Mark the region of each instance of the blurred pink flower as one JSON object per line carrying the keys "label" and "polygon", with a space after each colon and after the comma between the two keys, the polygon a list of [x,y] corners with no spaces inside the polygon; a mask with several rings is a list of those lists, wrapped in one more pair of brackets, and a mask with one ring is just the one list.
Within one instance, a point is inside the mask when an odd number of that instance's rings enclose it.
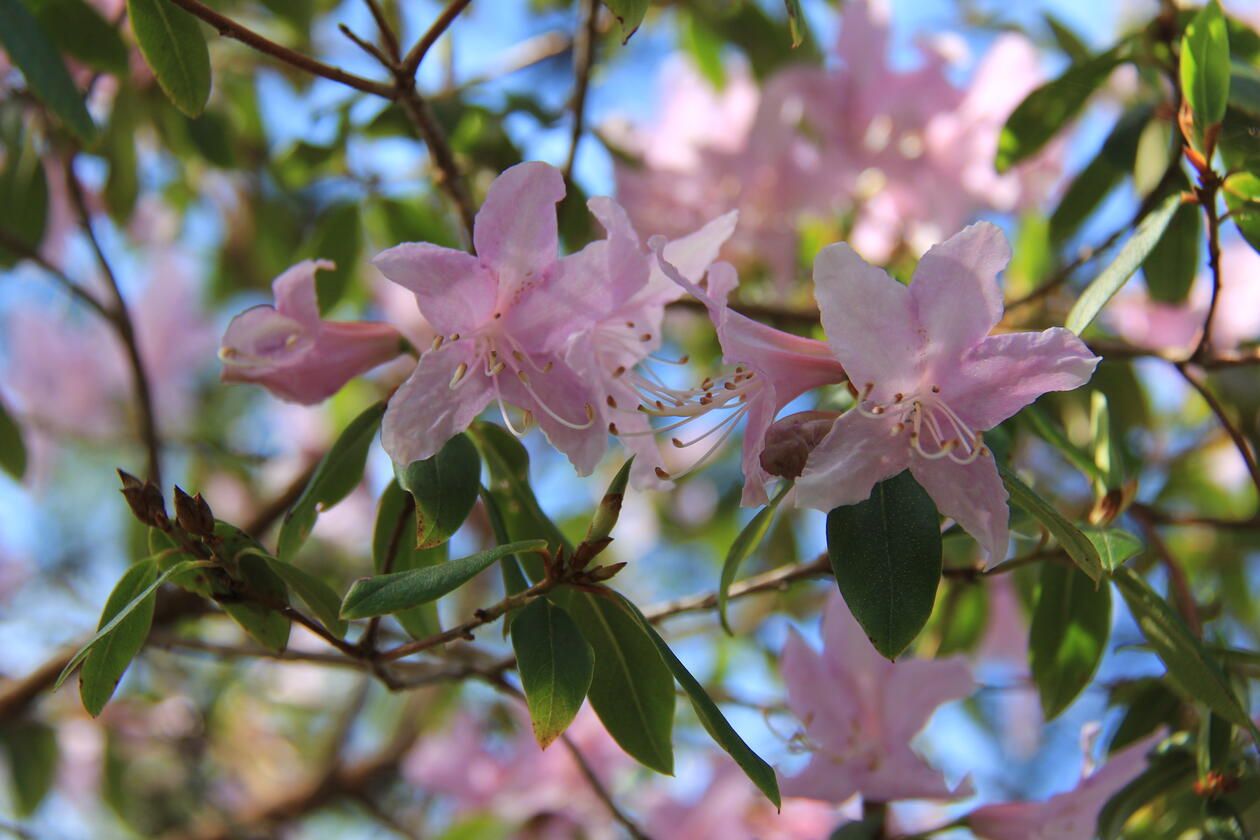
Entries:
{"label": "blurred pink flower", "polygon": [[968,823],[972,832],[985,840],[1089,840],[1095,836],[1098,813],[1110,797],[1135,777],[1145,766],[1147,753],[1159,737],[1155,737],[1132,745],[1113,755],[1103,766],[1081,781],[1075,789],[1056,795],[1045,801],[1008,803],[981,807],[968,815]]}
{"label": "blurred pink flower", "polygon": [[937,705],[969,695],[976,687],[962,658],[933,661],[903,660],[894,664],[877,653],[837,592],[832,593],[822,622],[823,652],[817,652],[793,630],[783,651],[781,670],[788,692],[788,706],[802,723],[813,757],[802,774],[783,780],[783,794],[841,803],[858,793],[868,800],[883,802],[920,798],[942,799],[965,795],[967,784],[951,792],[940,775],[910,748],[910,740],[924,727]]}
{"label": "blurred pink flower", "polygon": [[825,511],[867,499],[874,484],[909,468],[943,514],[952,517],[979,542],[993,564],[1005,557],[1008,540],[1007,494],[990,451],[982,444],[982,435],[1047,391],[1075,389],[1089,380],[1099,360],[1076,336],[1063,328],[989,336],[1005,309],[996,278],[1009,260],[1011,251],[999,227],[983,222],[969,227],[925,253],[907,287],[864,261],[844,242],[824,247],[815,264],[815,292],[832,352],[845,368],[857,393],[857,405],[836,420],[831,433],[815,447],[797,484],[798,503]]}
{"label": "blurred pink flower", "polygon": [[320,402],[338,391],[347,381],[399,355],[402,350],[401,336],[395,328],[385,323],[324,321],[320,316],[316,299],[315,272],[320,269],[331,270],[334,264],[325,260],[307,261],[292,266],[272,282],[276,305],[259,305],[239,314],[231,321],[223,337],[220,357],[223,361],[222,380],[228,382],[250,382],[260,384],[282,399],[307,404]]}

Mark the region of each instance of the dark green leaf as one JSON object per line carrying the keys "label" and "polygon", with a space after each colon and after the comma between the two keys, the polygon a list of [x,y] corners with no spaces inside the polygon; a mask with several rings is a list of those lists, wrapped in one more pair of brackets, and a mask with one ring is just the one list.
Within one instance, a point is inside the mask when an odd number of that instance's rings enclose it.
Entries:
{"label": "dark green leaf", "polygon": [[1155,300],[1173,304],[1184,302],[1200,268],[1201,244],[1203,228],[1201,210],[1197,204],[1182,204],[1175,212],[1165,231],[1143,262],[1142,269],[1150,295]]}
{"label": "dark green leaf", "polygon": [[236,150],[237,142],[233,136],[231,123],[225,114],[218,110],[206,110],[195,118],[184,117],[187,134],[194,148],[210,163],[217,167],[226,169],[236,166]]}
{"label": "dark green leaf", "polygon": [[3,168],[0,172],[0,228],[24,247],[19,254],[0,246],[0,268],[13,267],[25,253],[35,252],[42,241],[48,221],[49,195],[46,173],[38,154],[24,129],[19,128],[14,137],[5,139]]}
{"label": "dark green leaf", "polygon": [[1105,651],[1110,629],[1111,593],[1109,586],[1097,586],[1077,568],[1054,562],[1044,562],[1041,569],[1039,595],[1032,617],[1029,642],[1031,676],[1038,689],[1045,720],[1056,718],[1080,693],[1092,678]]}
{"label": "dark green leaf", "polygon": [[830,835],[828,840],[880,840],[886,836],[885,823],[885,817],[883,813],[876,813],[869,817],[859,820],[851,820],[836,828]]}
{"label": "dark green leaf", "polygon": [[1019,418],[1026,421],[1036,434],[1060,451],[1069,461],[1088,477],[1096,481],[1105,482],[1105,476],[1089,455],[1069,441],[1063,429],[1037,405],[1033,404],[1020,411]]}
{"label": "dark green leaf", "polygon": [[85,659],[80,674],[80,695],[85,709],[94,717],[98,715],[113,694],[131,661],[143,646],[150,629],[155,608],[156,594],[151,585],[158,576],[157,565],[150,557],[131,566],[115,586],[103,609],[98,629],[105,626],[125,607],[144,591],[149,593],[111,632],[94,646]]}
{"label": "dark green leaf", "polygon": [[687,5],[692,17],[718,38],[742,51],[747,57],[755,79],[764,80],[783,67],[797,63],[820,62],[822,58],[815,39],[802,18],[797,21],[803,41],[799,47],[792,48],[792,35],[789,24],[770,15],[760,3],[696,2]]}
{"label": "dark green leaf", "polygon": [[1113,691],[1108,705],[1128,707],[1108,746],[1108,752],[1113,754],[1151,734],[1161,726],[1177,727],[1182,706],[1180,698],[1168,688],[1164,681],[1156,679],[1148,679],[1139,682],[1123,685]]}
{"label": "dark green leaf", "polygon": [[930,617],[942,570],[942,550],[938,515],[935,504],[908,471],[876,484],[868,501],[836,508],[828,514],[826,531],[829,556],[839,589],[851,611],[875,647],[884,656],[893,660],[912,642]]}
{"label": "dark green leaf", "polygon": [[1194,758],[1185,750],[1170,750],[1154,759],[1140,775],[1111,797],[1098,814],[1097,823],[1097,834],[1103,840],[1115,840],[1121,836],[1125,824],[1131,816],[1161,795],[1187,789],[1193,780],[1195,767]]}
{"label": "dark green leaf", "polygon": [[1076,32],[1050,12],[1043,12],[1042,16],[1051,31],[1057,45],[1073,62],[1089,59],[1090,54],[1089,48]]}
{"label": "dark green leaf", "polygon": [[1104,568],[1110,572],[1141,551],[1143,544],[1136,536],[1117,528],[1090,528],[1081,529],[1083,534],[1087,537],[1097,550]]}
{"label": "dark green leaf", "polygon": [[271,568],[265,552],[257,545],[233,553],[238,564],[237,577],[245,599],[239,601],[235,592],[220,604],[226,613],[260,644],[273,652],[280,653],[286,649],[292,621],[279,610],[288,605],[288,590],[284,579]]}
{"label": "dark green leaf", "polygon": [[1237,110],[1254,119],[1260,119],[1260,71],[1254,67],[1235,62],[1231,66],[1229,101],[1229,107]]}
{"label": "dark green leaf", "polygon": [[82,0],[23,0],[45,31],[60,49],[94,69],[125,77],[128,70],[128,51],[117,30],[94,8]]}
{"label": "dark green leaf", "polygon": [[770,527],[778,506],[793,484],[789,480],[770,502],[755,515],[740,532],[730,546],[723,564],[718,591],[718,609],[720,622],[728,634],[732,633],[726,614],[730,586],[733,582],[742,564],[760,545]]}
{"label": "dark green leaf", "polygon": [[21,480],[25,472],[27,461],[27,455],[20,428],[1,400],[0,403],[0,468],[17,480]]}
{"label": "dark green leaf", "polygon": [[1233,220],[1239,231],[1254,250],[1260,251],[1260,178],[1250,172],[1239,172],[1229,177],[1224,195]]}
{"label": "dark green leaf", "polygon": [[621,42],[625,44],[638,28],[644,17],[649,5],[649,0],[604,0],[605,4],[619,23],[623,37]]}
{"label": "dark green leaf", "polygon": [[1175,195],[1167,198],[1143,219],[1132,236],[1126,241],[1113,261],[1094,279],[1077,300],[1067,318],[1066,327],[1078,335],[1090,324],[1105,305],[1136,271],[1153,249],[1166,230],[1180,206],[1180,197]]}
{"label": "dark green leaf", "polygon": [[340,600],[330,586],[299,567],[265,554],[260,554],[262,558],[273,572],[307,605],[318,620],[330,631],[339,638],[345,637],[348,624],[339,616]]}
{"label": "dark green leaf", "polygon": [[580,709],[592,679],[594,665],[592,648],[568,614],[545,597],[539,597],[518,612],[512,622],[511,632],[512,642],[536,740],[544,749],[565,731]]}
{"label": "dark green leaf", "polygon": [[1183,621],[1164,600],[1155,593],[1145,581],[1130,568],[1122,566],[1113,571],[1112,577],[1147,640],[1168,670],[1168,679],[1185,697],[1202,702],[1222,717],[1249,730],[1259,743],[1260,737],[1225,674],[1197,637],[1192,634]]}
{"label": "dark green leaf", "polygon": [[1183,94],[1190,106],[1200,133],[1208,127],[1223,120],[1229,99],[1230,77],[1230,56],[1228,31],[1223,13],[1217,0],[1209,0],[1190,23],[1181,42],[1179,74]]}
{"label": "dark green leaf", "polygon": [[1103,200],[1134,168],[1139,138],[1151,117],[1154,109],[1148,105],[1139,105],[1128,110],[1120,118],[1097,154],[1075,178],[1064,193],[1050,219],[1050,237],[1053,242],[1062,243],[1072,236]]}
{"label": "dark green leaf", "polygon": [[1123,43],[1094,57],[1073,63],[1063,74],[1031,92],[1010,115],[1000,134],[995,164],[1000,173],[1039,151],[1068,121],[1078,114],[1090,96],[1125,58],[1127,47]]}
{"label": "dark green leaf", "polygon": [[1098,552],[1091,541],[1076,527],[1026,485],[1006,466],[1000,463],[998,467],[1012,502],[1039,521],[1086,575],[1096,583],[1101,580],[1104,572]]}
{"label": "dark green leaf", "polygon": [[312,234],[306,250],[311,258],[331,260],[335,265],[335,269],[318,271],[316,277],[317,298],[321,314],[326,315],[344,298],[359,264],[363,243],[358,205],[353,203],[342,203],[329,208],[322,214]]}
{"label": "dark green leaf", "polygon": [[981,640],[989,618],[988,587],[969,580],[946,578],[946,588],[942,597],[938,598],[932,618],[929,622],[929,632],[935,631],[940,640],[935,652],[936,657],[944,657],[955,653],[972,651]]}
{"label": "dark green leaf", "polygon": [[90,144],[95,138],[96,128],[86,108],[83,96],[74,83],[56,47],[42,26],[20,0],[0,0],[0,41],[12,61],[22,72],[31,90],[73,133],[83,144]]}
{"label": "dark green leaf", "polygon": [[[394,479],[387,486],[380,499],[373,540],[374,569],[378,575],[429,567],[443,563],[449,558],[447,544],[427,549],[416,548],[414,538],[416,531],[415,501]],[[441,631],[436,603],[431,602],[411,609],[397,612],[393,615],[411,637],[418,639],[432,635]],[[509,542],[506,538],[495,538],[500,542]]]}
{"label": "dark green leaf", "polygon": [[461,433],[450,439],[437,454],[428,459],[413,462],[405,467],[394,465],[398,483],[414,497],[416,514],[415,545],[419,548],[429,548],[445,542],[459,529],[471,511],[476,501],[480,484],[480,461],[476,448],[467,435]]}
{"label": "dark green leaf", "polygon": [[356,619],[389,614],[433,601],[455,590],[503,557],[514,553],[543,548],[545,544],[540,540],[529,540],[496,547],[467,557],[434,566],[360,579],[351,587],[342,604],[340,613],[343,618]]}
{"label": "dark green leaf", "polygon": [[358,484],[362,477],[369,448],[376,434],[385,409],[385,403],[381,402],[373,405],[352,421],[336,440],[315,471],[310,482],[286,516],[280,531],[277,554],[282,560],[289,560],[310,535],[320,510],[327,510],[347,496]]}
{"label": "dark green leaf", "polygon": [[129,86],[123,86],[115,98],[106,130],[103,151],[110,167],[104,190],[104,197],[107,210],[117,223],[123,224],[130,218],[139,193],[138,163],[136,149],[136,138],[139,110],[136,94]]}
{"label": "dark green leaf", "polygon": [[211,82],[211,68],[207,46],[199,24],[191,15],[166,0],[127,0],[128,17],[144,58],[154,73],[163,91],[174,105],[187,116],[196,117],[202,112],[209,97]]}
{"label": "dark green leaf", "polygon": [[9,766],[9,776],[13,783],[16,815],[21,819],[32,815],[51,789],[54,781],[58,758],[57,730],[42,722],[33,720],[19,720],[5,723],[0,729],[0,746],[5,752]]}
{"label": "dark green leaf", "polygon": [[723,40],[699,18],[693,14],[685,14],[680,22],[680,46],[690,57],[703,77],[718,91],[724,90],[726,82],[726,73],[723,58]]}
{"label": "dark green leaf", "polygon": [[618,596],[625,610],[636,619],[655,644],[669,669],[690,700],[694,711],[704,727],[717,744],[732,757],[750,779],[777,808],[782,806],[775,772],[739,735],[730,724],[704,688],[693,676],[632,602],[622,596]]}
{"label": "dark green leaf", "polygon": [[521,442],[499,426],[479,421],[470,427],[469,432],[477,446],[490,473],[491,489],[500,499],[500,509],[509,532],[514,539],[529,538],[546,539],[553,554],[562,548],[570,554],[573,547],[564,535],[542,510],[529,484],[529,456]]}

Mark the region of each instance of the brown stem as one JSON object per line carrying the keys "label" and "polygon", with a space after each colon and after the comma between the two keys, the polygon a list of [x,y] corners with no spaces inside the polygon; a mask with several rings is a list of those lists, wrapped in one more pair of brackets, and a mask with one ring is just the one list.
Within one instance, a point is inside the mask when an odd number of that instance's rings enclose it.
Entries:
{"label": "brown stem", "polygon": [[1157,358],[1175,364],[1184,364],[1192,361],[1196,366],[1207,369],[1238,367],[1260,364],[1260,347],[1243,350],[1203,354],[1200,358],[1192,359],[1183,352],[1137,347],[1123,342],[1100,339],[1088,341],[1089,348],[1097,354],[1109,358]]}
{"label": "brown stem", "polygon": [[[377,570],[378,574],[388,574],[392,572],[406,527],[411,515],[411,504],[404,504],[392,531],[386,553],[381,568]],[[358,644],[359,649],[370,655],[375,651],[375,644],[382,616],[373,616],[369,622],[367,629]]]}
{"label": "brown stem", "polygon": [[[784,590],[794,581],[831,574],[830,560],[826,553],[822,553],[812,561],[780,567],[733,584],[728,591],[728,600],[759,592]],[[718,600],[716,592],[675,599],[644,610],[645,617],[653,623],[678,614],[716,608]]]}
{"label": "brown stem", "polygon": [[1224,407],[1186,363],[1180,363],[1175,366],[1186,381],[1199,393],[1231,439],[1243,459],[1256,490],[1258,503],[1260,503],[1260,468],[1250,444],[1242,432],[1229,417]]}
{"label": "brown stem", "polygon": [[5,229],[0,228],[0,246],[24,259],[32,261],[42,269],[73,297],[89,306],[96,313],[107,320],[112,316],[107,307],[92,294],[69,278],[63,271],[48,261],[34,249]]}
{"label": "brown stem", "polygon": [[459,15],[469,4],[472,0],[453,0],[443,11],[430,27],[411,49],[403,60],[400,69],[403,74],[413,78],[421,62],[428,51]]}
{"label": "brown stem", "polygon": [[437,168],[434,179],[456,205],[467,240],[471,243],[475,217],[474,205],[461,177],[458,165],[444,133],[433,114],[427,102],[417,91],[414,78],[398,76],[398,90],[395,98],[427,147]]}
{"label": "brown stem", "polygon": [[1191,358],[1196,359],[1206,354],[1208,350],[1221,286],[1221,254],[1219,238],[1219,221],[1216,194],[1220,184],[1213,172],[1209,170],[1203,176],[1203,184],[1196,192],[1205,213],[1208,235],[1209,264],[1212,280],[1212,289],[1202,332]]}
{"label": "brown stem", "polygon": [[1154,522],[1139,512],[1134,510],[1135,516],[1152,548],[1167,570],[1174,603],[1179,613],[1196,637],[1202,637],[1202,627],[1198,608],[1193,597],[1187,576],[1159,534]]}
{"label": "brown stem", "polygon": [[623,826],[634,840],[652,840],[617,804],[608,790],[599,779],[593,768],[568,734],[562,734],[560,738],[578,766],[582,774],[596,795],[604,804],[614,819]]}
{"label": "brown stem", "polygon": [[573,115],[569,152],[563,170],[565,181],[571,181],[574,164],[584,130],[584,118],[591,71],[593,70],[595,46],[598,35],[598,17],[600,0],[582,0],[582,19],[574,51],[574,74],[575,80],[571,103]]}
{"label": "brown stem", "polygon": [[383,44],[395,63],[401,62],[401,48],[395,31],[384,11],[376,0],[364,0],[377,25]]}

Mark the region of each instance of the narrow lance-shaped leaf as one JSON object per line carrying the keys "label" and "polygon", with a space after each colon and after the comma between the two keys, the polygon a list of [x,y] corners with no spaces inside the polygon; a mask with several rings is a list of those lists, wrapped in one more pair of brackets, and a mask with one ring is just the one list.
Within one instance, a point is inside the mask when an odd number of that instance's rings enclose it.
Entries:
{"label": "narrow lance-shaped leaf", "polygon": [[211,68],[207,46],[199,24],[195,18],[167,0],[127,0],[128,17],[144,58],[154,73],[162,90],[176,107],[189,117],[196,117],[202,112],[209,97],[211,82]]}
{"label": "narrow lance-shaped leaf", "polygon": [[476,501],[480,484],[480,461],[476,448],[468,437],[462,433],[450,439],[437,454],[427,459],[413,462],[405,467],[396,466],[395,470],[399,485],[414,497],[416,514],[415,544],[418,549],[430,548],[448,540],[463,523],[471,511]]}
{"label": "narrow lance-shaped leaf", "polygon": [[346,621],[339,617],[340,599],[330,586],[301,568],[261,552],[256,555],[264,560],[268,566],[308,607],[319,621],[338,638],[344,637],[348,626]]}
{"label": "narrow lance-shaped leaf", "polygon": [[[415,548],[416,510],[414,499],[394,480],[389,483],[380,497],[373,538],[373,552],[374,568],[377,574],[385,574],[435,566],[447,561],[449,543],[425,549]],[[394,612],[394,617],[412,638],[419,639],[438,633],[441,629],[436,603],[431,602],[414,608]],[[510,540],[496,538],[498,542],[506,543]]]}
{"label": "narrow lance-shaped leaf", "polygon": [[728,634],[732,634],[727,615],[727,607],[729,599],[729,590],[742,564],[760,545],[769,529],[779,505],[792,486],[792,482],[787,482],[769,503],[754,515],[733,541],[726,555],[720,577],[717,606],[721,625]]}
{"label": "narrow lance-shaped leaf", "polygon": [[1088,286],[1075,303],[1066,320],[1066,328],[1079,335],[1094,319],[1101,310],[1137,270],[1163,235],[1180,205],[1180,197],[1176,195],[1169,197],[1143,219],[1134,233],[1126,242],[1114,259]]}
{"label": "narrow lance-shaped leaf", "polygon": [[148,591],[149,595],[118,624],[113,631],[99,641],[86,656],[80,674],[80,696],[85,709],[95,718],[112,696],[131,661],[143,646],[151,626],[154,613],[156,594],[151,585],[158,575],[156,563],[149,557],[131,566],[115,586],[104,607],[98,627],[104,627],[125,607],[142,592]]}
{"label": "narrow lance-shaped leaf", "polygon": [[1106,476],[1089,455],[1069,441],[1063,429],[1039,407],[1035,404],[1023,409],[1018,416],[1021,420],[1025,420],[1037,435],[1060,451],[1074,466],[1091,479],[1105,483]]}
{"label": "narrow lance-shaped leaf", "polygon": [[83,0],[22,0],[60,49],[95,69],[123,76],[127,73],[129,58],[127,49],[116,28],[95,9]]}
{"label": "narrow lance-shaped leaf", "polygon": [[1012,502],[1031,515],[1045,527],[1083,572],[1096,583],[1102,579],[1103,569],[1097,550],[1089,539],[1076,527],[1026,485],[1006,466],[999,463],[999,471]]}
{"label": "narrow lance-shaped leaf", "polygon": [[1217,0],[1210,0],[1200,10],[1188,26],[1181,43],[1179,74],[1182,91],[1195,117],[1195,123],[1200,135],[1207,127],[1223,121],[1228,103],[1230,83],[1230,58],[1229,37],[1224,15]]}
{"label": "narrow lance-shaped leaf", "polygon": [[1110,628],[1111,608],[1111,591],[1109,586],[1098,586],[1077,568],[1054,562],[1042,563],[1038,601],[1033,611],[1029,641],[1030,671],[1040,695],[1044,718],[1050,720],[1058,716],[1080,693],[1092,678],[1105,651]]}
{"label": "narrow lance-shaped leaf", "polygon": [[4,403],[0,400],[0,467],[16,480],[20,480],[24,475],[27,463],[27,455],[20,428],[16,421],[8,411]]}
{"label": "narrow lance-shaped leaf", "polygon": [[1179,304],[1185,301],[1200,267],[1203,211],[1197,204],[1182,204],[1175,212],[1168,226],[1143,263],[1142,268],[1147,287],[1152,299],[1171,304]]}
{"label": "narrow lance-shaped leaf", "polygon": [[546,544],[540,540],[527,540],[496,547],[470,556],[435,566],[361,579],[352,586],[341,605],[341,616],[350,620],[389,614],[436,600],[460,587],[503,557],[519,552],[542,549]]}
{"label": "narrow lance-shaped leaf", "polygon": [[237,592],[230,592],[233,597],[221,602],[224,611],[261,645],[274,652],[281,653],[286,648],[291,628],[291,620],[282,610],[289,605],[289,593],[285,580],[270,567],[268,554],[255,539],[229,523],[216,521],[215,533],[221,540],[218,551],[221,557],[230,558],[236,580],[234,587],[246,596],[239,598]]}
{"label": "narrow lance-shaped leaf", "polygon": [[588,542],[599,542],[609,537],[618,520],[628,483],[629,475],[634,460],[632,456],[623,465],[615,475],[597,507],[589,525],[585,539]]}
{"label": "narrow lance-shaped leaf", "polygon": [[277,554],[281,560],[289,560],[311,533],[320,510],[326,510],[345,498],[361,480],[369,448],[376,434],[385,410],[384,402],[373,405],[352,421],[336,440],[317,468],[306,488],[285,517],[278,540]]}
{"label": "narrow lance-shaped leaf", "polygon": [[1053,242],[1062,243],[1072,236],[1119,182],[1133,171],[1139,140],[1154,111],[1150,105],[1138,105],[1126,111],[1119,119],[1097,154],[1073,180],[1062,196],[1050,219],[1050,236]]}
{"label": "narrow lance-shaped leaf", "polygon": [[612,13],[618,22],[623,36],[622,43],[626,43],[638,28],[644,18],[649,4],[649,0],[604,0],[604,3]]}
{"label": "narrow lance-shaped leaf", "polygon": [[1084,534],[1096,548],[1104,568],[1110,572],[1143,549],[1141,541],[1132,534],[1117,528],[1091,528],[1081,529]]}
{"label": "narrow lance-shaped leaf", "polygon": [[32,815],[52,788],[55,779],[59,753],[56,729],[40,721],[19,719],[0,724],[0,747],[5,753],[9,766],[9,777],[12,781],[16,814],[20,819]]}
{"label": "narrow lance-shaped leaf", "polygon": [[804,41],[804,16],[800,0],[784,0],[788,18],[789,30],[791,37],[791,45],[794,49],[800,46]]}
{"label": "narrow lance-shaped leaf", "polygon": [[49,192],[46,173],[29,133],[20,129],[12,136],[2,138],[5,148],[3,168],[0,172],[0,225],[20,247],[15,251],[0,246],[0,268],[11,267],[27,254],[37,250],[43,239],[48,220]]}
{"label": "narrow lance-shaped leaf", "polygon": [[594,666],[592,649],[571,617],[561,608],[553,604],[545,597],[540,597],[519,611],[512,621],[512,642],[536,740],[544,749],[565,731],[581,707],[592,679]]}
{"label": "narrow lance-shaped leaf", "polygon": [[86,108],[83,96],[74,83],[57,49],[41,25],[20,0],[0,0],[0,42],[12,61],[22,72],[33,93],[67,126],[80,142],[90,144],[95,138],[96,128]]}
{"label": "narrow lance-shaped leaf", "polygon": [[887,658],[894,659],[913,641],[930,617],[942,570],[942,547],[936,507],[928,495],[907,470],[876,485],[867,501],[833,509],[827,516],[827,547],[839,589],[850,609],[876,649]]}

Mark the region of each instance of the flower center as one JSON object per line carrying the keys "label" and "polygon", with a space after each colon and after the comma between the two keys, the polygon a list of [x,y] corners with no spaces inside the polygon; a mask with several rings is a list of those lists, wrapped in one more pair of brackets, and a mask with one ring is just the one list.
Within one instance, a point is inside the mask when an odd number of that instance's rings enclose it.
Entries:
{"label": "flower center", "polygon": [[892,422],[890,433],[895,436],[909,432],[909,445],[919,456],[932,460],[947,458],[959,464],[970,464],[990,451],[982,442],[982,433],[972,428],[948,404],[941,395],[941,388],[935,384],[909,395],[897,393],[890,402],[878,403],[869,398],[876,386],[868,381],[860,393],[855,393],[856,409],[862,416]]}

